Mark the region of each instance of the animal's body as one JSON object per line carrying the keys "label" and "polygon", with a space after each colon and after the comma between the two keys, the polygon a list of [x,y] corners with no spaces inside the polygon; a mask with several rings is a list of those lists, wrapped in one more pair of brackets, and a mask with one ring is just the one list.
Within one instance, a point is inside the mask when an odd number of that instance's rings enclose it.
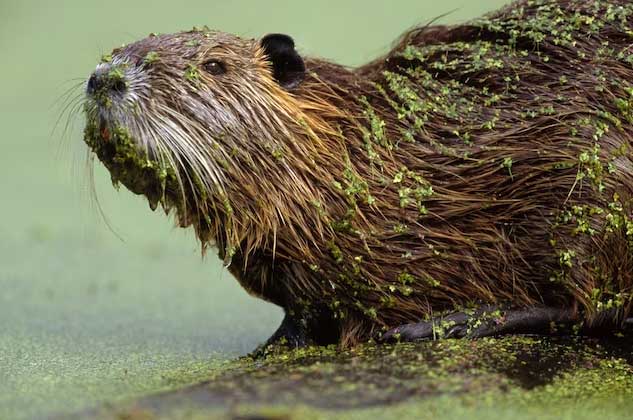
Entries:
{"label": "animal's body", "polygon": [[[170,35],[153,36],[113,52],[92,76],[88,87],[86,140],[117,181],[173,213],[181,226],[193,226],[204,247],[214,244],[241,285],[253,294],[283,307],[288,315],[276,336],[304,342],[352,344],[384,331],[413,340],[435,334],[426,320],[449,312],[443,333],[459,336],[548,329],[552,320],[589,326],[623,326],[633,309],[633,6],[629,1],[523,0],[483,18],[458,26],[430,26],[408,31],[387,55],[355,70],[315,58],[301,58],[289,36],[274,35],[255,41],[204,29]],[[487,318],[489,322],[472,324],[472,318]]]}

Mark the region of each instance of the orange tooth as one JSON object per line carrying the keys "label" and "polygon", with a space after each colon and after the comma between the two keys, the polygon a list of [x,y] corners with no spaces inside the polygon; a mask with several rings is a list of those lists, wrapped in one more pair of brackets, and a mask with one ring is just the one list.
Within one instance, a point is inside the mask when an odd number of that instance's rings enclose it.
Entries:
{"label": "orange tooth", "polygon": [[107,141],[110,140],[110,133],[108,128],[107,127],[103,127],[101,131],[101,135],[103,139]]}

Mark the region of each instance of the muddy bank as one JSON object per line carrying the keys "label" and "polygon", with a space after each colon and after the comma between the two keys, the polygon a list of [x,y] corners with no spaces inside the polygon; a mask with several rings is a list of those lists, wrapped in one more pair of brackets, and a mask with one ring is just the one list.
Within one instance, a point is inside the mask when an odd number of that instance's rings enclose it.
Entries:
{"label": "muddy bank", "polygon": [[505,412],[505,418],[523,418],[527,415],[572,415],[582,419],[592,414],[592,407],[603,411],[606,418],[616,417],[633,407],[633,335],[606,339],[574,338],[511,337],[470,341],[451,340],[390,346],[364,346],[340,353],[336,348],[312,348],[274,354],[262,360],[245,358],[230,362],[210,375],[209,381],[177,391],[149,396],[120,406],[107,406],[80,413],[75,417],[140,419],[179,418],[239,418],[243,419],[346,418],[374,413],[382,418],[398,418],[404,415],[415,415],[424,418],[440,415],[450,418],[466,412],[474,416]]}

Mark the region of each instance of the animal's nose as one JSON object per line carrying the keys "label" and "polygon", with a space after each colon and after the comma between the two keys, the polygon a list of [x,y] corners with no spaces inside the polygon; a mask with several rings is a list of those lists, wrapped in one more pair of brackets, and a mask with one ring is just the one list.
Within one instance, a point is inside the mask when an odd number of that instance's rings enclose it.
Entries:
{"label": "animal's nose", "polygon": [[87,93],[92,94],[93,94],[97,91],[100,90],[100,86],[102,85],[102,79],[97,76],[94,72],[90,77],[88,81],[87,88]]}
{"label": "animal's nose", "polygon": [[100,92],[107,94],[111,92],[124,93],[127,88],[124,72],[120,69],[107,64],[100,64],[90,77],[86,86],[86,90],[89,95],[94,95]]}

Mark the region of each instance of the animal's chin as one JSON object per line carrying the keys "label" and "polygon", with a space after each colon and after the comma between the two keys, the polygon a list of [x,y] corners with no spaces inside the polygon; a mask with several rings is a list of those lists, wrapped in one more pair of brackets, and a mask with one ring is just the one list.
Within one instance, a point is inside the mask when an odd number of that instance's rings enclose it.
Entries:
{"label": "animal's chin", "polygon": [[163,162],[160,162],[145,151],[138,147],[139,143],[124,126],[107,122],[99,118],[92,119],[88,118],[84,132],[84,140],[108,170],[115,186],[122,184],[133,193],[145,196],[148,200],[151,210],[155,210],[160,203],[167,212],[176,205],[178,195],[174,192],[177,188],[176,176],[173,168]]}

